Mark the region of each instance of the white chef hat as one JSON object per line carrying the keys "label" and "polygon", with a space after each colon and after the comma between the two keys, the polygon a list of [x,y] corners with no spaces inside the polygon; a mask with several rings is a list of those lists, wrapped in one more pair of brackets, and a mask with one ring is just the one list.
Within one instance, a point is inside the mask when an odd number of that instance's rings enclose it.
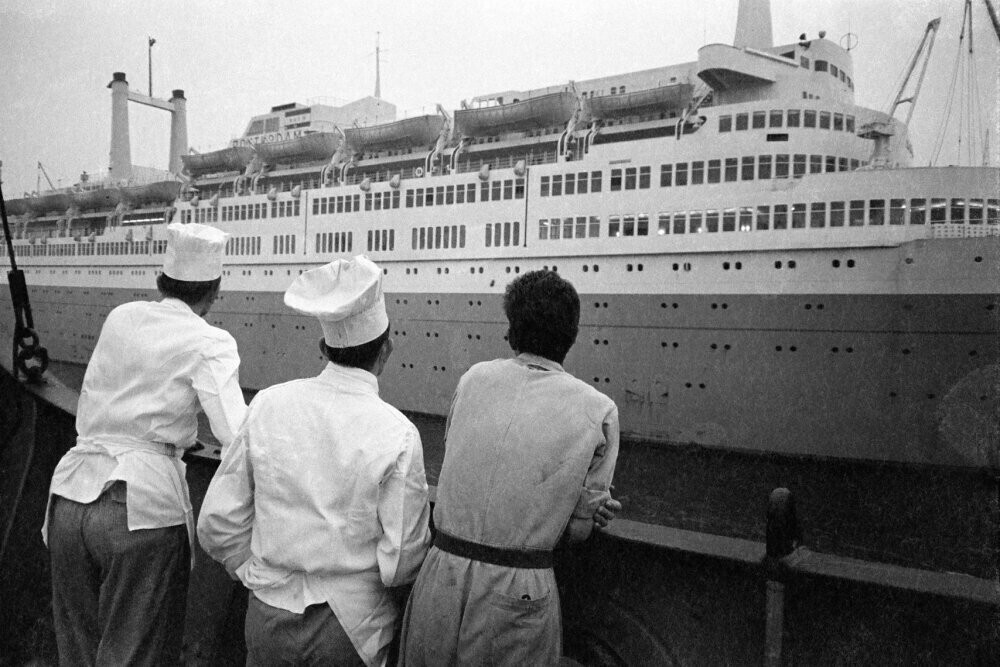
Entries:
{"label": "white chef hat", "polygon": [[196,223],[183,224],[179,223],[172,223],[167,226],[167,246],[163,266],[163,273],[176,280],[191,281],[211,281],[221,276],[224,251],[229,234],[213,227]]}
{"label": "white chef hat", "polygon": [[374,340],[384,333],[389,325],[381,283],[382,271],[370,260],[363,256],[358,256],[350,260],[339,259],[321,267],[307,271],[298,276],[284,294],[284,304],[301,313],[317,317],[320,321],[326,345],[333,348],[354,347]]}

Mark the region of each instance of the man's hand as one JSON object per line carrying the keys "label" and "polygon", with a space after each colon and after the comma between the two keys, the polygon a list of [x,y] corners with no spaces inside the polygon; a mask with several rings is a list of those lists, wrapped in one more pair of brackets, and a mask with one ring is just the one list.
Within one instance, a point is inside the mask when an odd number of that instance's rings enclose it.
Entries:
{"label": "man's hand", "polygon": [[611,521],[615,519],[616,514],[622,509],[622,504],[618,501],[610,497],[598,507],[593,516],[593,521],[596,527],[601,528],[607,527]]}

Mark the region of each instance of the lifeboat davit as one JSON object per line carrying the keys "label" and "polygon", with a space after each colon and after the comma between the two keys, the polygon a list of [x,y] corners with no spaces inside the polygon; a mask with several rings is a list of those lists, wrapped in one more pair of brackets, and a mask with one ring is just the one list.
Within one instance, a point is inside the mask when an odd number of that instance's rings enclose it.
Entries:
{"label": "lifeboat davit", "polygon": [[254,149],[249,146],[234,146],[223,149],[206,153],[180,155],[186,173],[195,176],[204,174],[231,171],[242,171],[254,156]]}
{"label": "lifeboat davit", "polygon": [[583,107],[585,114],[594,119],[616,118],[639,114],[683,109],[691,99],[694,87],[690,84],[683,83],[664,86],[621,94],[585,98]]}
{"label": "lifeboat davit", "polygon": [[312,132],[296,138],[272,142],[263,142],[255,145],[255,151],[264,161],[269,163],[286,162],[300,160],[327,160],[335,153],[340,141],[340,136],[332,132]]}
{"label": "lifeboat davit", "polygon": [[344,128],[345,139],[349,146],[356,151],[372,150],[391,147],[398,148],[429,146],[437,140],[445,121],[441,115],[429,114],[376,125],[361,127]]}
{"label": "lifeboat davit", "polygon": [[504,104],[467,109],[456,110],[454,116],[456,127],[463,136],[487,136],[513,131],[523,131],[547,127],[562,126],[566,124],[577,108],[577,98],[572,91],[561,91]]}

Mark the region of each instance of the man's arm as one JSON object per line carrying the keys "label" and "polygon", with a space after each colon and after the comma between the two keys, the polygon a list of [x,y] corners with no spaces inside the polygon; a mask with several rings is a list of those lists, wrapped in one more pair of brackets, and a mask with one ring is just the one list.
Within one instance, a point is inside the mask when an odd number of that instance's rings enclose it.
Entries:
{"label": "man's arm", "polygon": [[390,465],[380,486],[377,513],[383,532],[377,547],[377,559],[383,584],[388,587],[395,587],[411,583],[416,577],[430,543],[428,489],[425,476],[421,442],[416,428],[410,425],[405,436],[401,451]]}
{"label": "man's arm", "polygon": [[197,394],[201,405],[207,416],[213,433],[223,446],[223,450],[227,449],[244,420],[247,409],[239,383],[238,371],[240,362],[235,341],[230,335],[226,334],[224,339],[215,340],[212,344],[206,346],[206,350],[192,378],[192,384]]}
{"label": "man's arm", "polygon": [[602,422],[603,442],[596,448],[585,478],[582,491],[576,507],[564,532],[562,539],[571,543],[583,541],[589,537],[595,525],[602,528],[607,526],[621,508],[621,504],[611,497],[611,484],[619,450],[619,424],[617,407],[613,405]]}
{"label": "man's arm", "polygon": [[198,519],[197,530],[199,541],[203,549],[214,559],[222,563],[232,578],[236,578],[236,570],[250,558],[251,530],[254,517],[254,505],[253,498],[254,486],[249,451],[247,429],[242,429],[231,445],[223,450],[222,461],[207,490]]}

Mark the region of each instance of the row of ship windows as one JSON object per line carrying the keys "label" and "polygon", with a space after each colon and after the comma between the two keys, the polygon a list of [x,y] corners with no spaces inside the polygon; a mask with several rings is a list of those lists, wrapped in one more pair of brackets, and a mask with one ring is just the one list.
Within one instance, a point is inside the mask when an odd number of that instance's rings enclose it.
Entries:
{"label": "row of ship windows", "polygon": [[[713,159],[660,165],[660,187],[666,187],[708,184],[778,178],[801,177],[807,174],[854,170],[866,163],[860,160],[829,155],[779,154]],[[540,182],[540,196],[547,197],[601,192],[603,186],[602,171],[592,171],[542,176]],[[651,188],[651,166],[613,168],[610,173],[609,190],[614,191],[646,189]]]}
{"label": "row of ship windows", "polygon": [[718,121],[718,129],[721,133],[754,129],[777,128],[815,128],[851,132],[855,132],[855,119],[853,115],[827,111],[819,111],[811,109],[789,109],[783,110],[756,111],[733,114],[720,115]]}
{"label": "row of ship windows", "polygon": [[[720,210],[660,212],[657,217],[657,235],[692,233],[777,230],[853,226],[910,225],[947,223],[958,224],[1000,224],[1000,199],[973,198],[969,199],[913,198],[908,201],[901,198],[820,202],[751,206]],[[597,215],[540,219],[538,225],[538,240],[552,240],[599,237],[601,220]],[[646,236],[650,235],[650,216],[646,214],[609,215],[607,237]]]}
{"label": "row of ship windows", "polygon": [[12,246],[16,256],[26,257],[37,256],[88,256],[101,255],[105,256],[163,254],[166,250],[167,240],[149,241],[122,241],[89,243],[55,244],[49,245],[43,237],[42,243],[34,244],[19,243]]}
{"label": "row of ship windows", "polygon": [[[300,202],[297,198],[292,200],[272,201],[268,207],[268,202],[225,206],[221,206],[221,221],[232,221],[286,217],[294,217],[300,214]],[[187,217],[182,216],[181,222],[188,222],[197,221],[192,219],[191,213],[201,209],[192,209],[183,212]],[[270,208],[270,215],[267,214]]]}
{"label": "row of ship windows", "polygon": [[[934,197],[855,200],[748,206],[735,208],[657,213],[657,235],[715,232],[893,225],[952,224],[1000,224],[1000,198],[952,198]],[[140,255],[162,254],[166,251],[166,240],[60,244],[13,244],[16,256]],[[538,219],[538,240],[596,238],[600,236],[601,218],[597,216],[569,216]],[[466,247],[466,225],[446,225],[412,228],[411,250],[462,248]],[[649,214],[610,214],[607,225],[607,237],[648,236],[651,230]],[[485,224],[485,247],[518,246],[521,240],[520,221]],[[327,232],[315,234],[315,253],[353,252],[353,232]],[[239,236],[227,240],[225,255],[261,255],[261,236]],[[395,229],[368,230],[367,251],[392,251],[395,247]],[[276,255],[296,253],[296,235],[272,235],[272,253]]]}
{"label": "row of ship windows", "polygon": [[[405,207],[409,208],[471,203],[476,203],[478,190],[478,199],[484,202],[517,199],[523,199],[525,194],[525,186],[523,178],[481,182],[478,187],[475,183],[409,189],[405,190]],[[360,194],[315,198],[312,203],[313,215],[341,213],[348,213],[362,210],[362,202]],[[364,198],[363,210],[370,211],[397,209],[401,207],[401,196],[399,190],[389,190],[383,192],[365,193]]]}

